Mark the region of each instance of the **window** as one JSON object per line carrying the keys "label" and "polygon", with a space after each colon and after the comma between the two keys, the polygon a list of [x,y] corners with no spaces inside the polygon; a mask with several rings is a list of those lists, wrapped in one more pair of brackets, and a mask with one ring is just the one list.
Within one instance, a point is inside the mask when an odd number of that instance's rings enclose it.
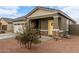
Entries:
{"label": "window", "polygon": [[2,30],[7,30],[7,25],[2,25]]}

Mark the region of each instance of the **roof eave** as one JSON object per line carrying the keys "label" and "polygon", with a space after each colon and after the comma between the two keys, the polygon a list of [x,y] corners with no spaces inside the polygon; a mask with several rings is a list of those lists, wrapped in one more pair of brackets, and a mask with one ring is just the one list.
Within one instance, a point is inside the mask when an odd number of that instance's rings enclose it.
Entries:
{"label": "roof eave", "polygon": [[59,11],[58,14],[60,14],[67,18],[75,23],[77,22],[72,19],[68,17],[63,14],[62,15]]}

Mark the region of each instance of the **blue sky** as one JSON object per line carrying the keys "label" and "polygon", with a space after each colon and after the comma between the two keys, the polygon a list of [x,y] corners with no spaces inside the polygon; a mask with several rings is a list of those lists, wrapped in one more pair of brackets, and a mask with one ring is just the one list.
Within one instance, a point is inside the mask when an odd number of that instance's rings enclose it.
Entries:
{"label": "blue sky", "polygon": [[[0,6],[0,17],[14,18],[20,17],[25,15],[31,11],[31,10],[35,8],[35,6]],[[77,6],[44,6],[46,7],[54,9],[59,9],[66,13],[68,15],[79,23],[79,19],[78,21],[79,17],[78,14],[79,16],[79,7]]]}
{"label": "blue sky", "polygon": [[15,18],[20,17],[25,15],[31,11],[34,7],[35,6],[0,6],[0,17]]}
{"label": "blue sky", "polygon": [[36,7],[34,6],[19,6],[18,13],[19,11],[19,13],[24,15],[28,13],[34,8]]}

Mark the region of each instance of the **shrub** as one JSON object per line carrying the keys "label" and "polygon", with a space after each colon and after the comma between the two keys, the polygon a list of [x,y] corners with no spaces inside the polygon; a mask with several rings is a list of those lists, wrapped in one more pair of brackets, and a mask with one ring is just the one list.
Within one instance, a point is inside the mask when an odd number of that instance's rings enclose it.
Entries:
{"label": "shrub", "polygon": [[[22,33],[18,33],[16,37],[16,39],[20,44],[21,45],[26,46],[24,47],[28,46],[26,47],[31,48],[33,42],[33,44],[36,44],[41,43],[41,42],[38,37],[37,31],[32,29],[27,29],[22,31],[24,32]],[[28,45],[27,46],[27,44],[28,44]]]}

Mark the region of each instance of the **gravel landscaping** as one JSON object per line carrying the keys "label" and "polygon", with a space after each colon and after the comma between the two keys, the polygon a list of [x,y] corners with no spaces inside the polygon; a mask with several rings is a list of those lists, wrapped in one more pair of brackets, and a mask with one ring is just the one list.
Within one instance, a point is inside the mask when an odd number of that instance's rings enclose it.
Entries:
{"label": "gravel landscaping", "polygon": [[33,43],[32,49],[29,50],[29,49],[21,47],[17,42],[15,39],[12,39],[0,40],[0,52],[11,52],[9,53],[13,52],[12,53],[16,52],[14,53],[18,52],[19,54],[19,52],[26,53],[39,53],[37,52],[42,53],[64,53],[69,52],[67,53],[72,52],[70,53],[75,52],[79,52],[79,36],[71,36],[71,39],[64,39],[56,41],[54,39],[48,40],[44,42],[43,42],[40,44],[34,45]]}

